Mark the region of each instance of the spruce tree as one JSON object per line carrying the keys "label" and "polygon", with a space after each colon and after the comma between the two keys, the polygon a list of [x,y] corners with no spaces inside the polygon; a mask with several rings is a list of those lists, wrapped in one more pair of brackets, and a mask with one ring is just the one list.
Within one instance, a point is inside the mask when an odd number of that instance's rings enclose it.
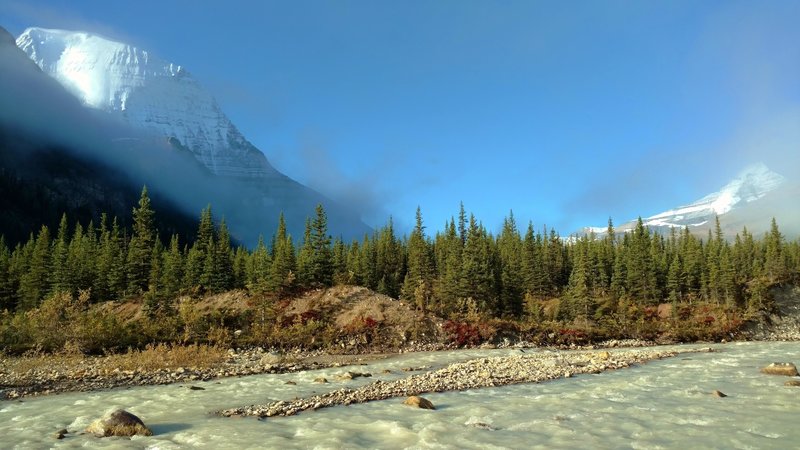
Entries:
{"label": "spruce tree", "polygon": [[50,274],[50,281],[52,292],[72,292],[72,287],[70,281],[71,275],[67,260],[69,243],[69,231],[67,215],[63,214],[60,221],[56,238],[53,244],[52,257],[52,270]]}
{"label": "spruce tree", "polygon": [[421,211],[419,206],[416,211],[416,217],[415,226],[409,238],[407,245],[407,268],[401,294],[401,297],[414,304],[421,310],[427,310],[433,294],[433,257],[430,246],[425,235]]}
{"label": "spruce tree", "polygon": [[161,283],[163,291],[164,297],[170,301],[174,300],[179,293],[182,285],[184,264],[184,258],[180,248],[179,237],[177,234],[173,234],[170,240],[169,249],[163,253],[162,274],[162,278]]}
{"label": "spruce tree", "polygon": [[217,234],[217,239],[212,250],[214,254],[212,273],[210,277],[210,290],[215,293],[225,292],[232,289],[234,278],[233,255],[229,232],[224,217],[220,222]]}
{"label": "spruce tree", "polygon": [[333,249],[333,283],[339,285],[352,284],[351,272],[348,267],[348,250],[346,245],[340,237],[339,237],[334,240]]}
{"label": "spruce tree", "polygon": [[394,232],[393,219],[390,217],[386,226],[381,229],[374,247],[375,254],[369,257],[374,257],[375,277],[377,281],[376,291],[395,298],[399,296],[404,275],[405,258],[404,251]]}
{"label": "spruce tree", "polygon": [[316,215],[311,225],[311,272],[310,282],[313,287],[325,287],[333,285],[333,275],[334,271],[333,262],[333,255],[331,247],[331,237],[328,233],[327,226],[327,217],[322,205],[318,204],[315,211]]}
{"label": "spruce tree", "polygon": [[269,252],[264,242],[263,237],[260,236],[256,248],[252,253],[247,285],[248,289],[253,293],[258,295],[265,294],[269,289],[269,285],[270,273],[272,262]]}
{"label": "spruce tree", "polygon": [[771,221],[770,230],[764,240],[764,268],[763,272],[770,283],[776,283],[784,280],[787,273],[786,262],[783,252],[784,238],[778,228],[775,218],[773,217]]}
{"label": "spruce tree", "polygon": [[523,308],[524,282],[523,275],[523,244],[512,212],[504,221],[504,225],[497,244],[499,249],[502,292],[500,296],[500,308],[497,312],[503,315],[517,318],[521,317]]}
{"label": "spruce tree", "polygon": [[269,273],[269,290],[276,293],[280,297],[290,293],[294,289],[296,284],[297,264],[295,256],[295,250],[291,236],[287,234],[285,221],[282,213],[279,218],[279,225],[276,234],[273,239],[274,245],[272,263]]}
{"label": "spruce tree", "polygon": [[50,234],[49,230],[46,226],[42,226],[34,241],[32,235],[27,246],[30,249],[27,266],[25,272],[21,275],[19,290],[20,304],[21,310],[28,310],[38,306],[46,293],[49,292],[49,285],[48,281],[51,268],[50,263]]}
{"label": "spruce tree", "polygon": [[144,187],[137,207],[133,209],[133,233],[129,244],[127,264],[128,291],[135,295],[141,294],[147,290],[151,267],[153,250],[157,237],[154,219],[154,214],[146,187]]}
{"label": "spruce tree", "polygon": [[312,227],[310,219],[306,219],[305,224],[303,240],[303,243],[298,253],[296,262],[297,268],[297,279],[298,283],[301,288],[312,288],[313,278],[314,246],[312,239]]}
{"label": "spruce tree", "polygon": [[6,244],[4,236],[0,234],[0,312],[5,311],[13,311],[16,307],[15,289],[13,285],[11,267],[11,253]]}
{"label": "spruce tree", "polygon": [[125,239],[122,234],[120,226],[116,217],[112,221],[112,226],[109,237],[108,245],[103,254],[103,270],[99,271],[100,276],[105,275],[108,281],[109,295],[114,299],[122,297],[127,286],[127,252],[125,248]]}
{"label": "spruce tree", "polygon": [[150,268],[150,272],[148,280],[148,289],[145,295],[145,311],[152,317],[159,313],[165,311],[166,307],[164,303],[165,296],[162,284],[164,274],[163,267],[163,247],[159,239],[156,239],[153,247]]}

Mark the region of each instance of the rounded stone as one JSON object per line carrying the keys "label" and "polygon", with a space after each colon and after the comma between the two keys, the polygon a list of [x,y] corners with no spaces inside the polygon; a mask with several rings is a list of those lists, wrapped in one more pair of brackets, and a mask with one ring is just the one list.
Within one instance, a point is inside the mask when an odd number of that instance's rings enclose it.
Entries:
{"label": "rounded stone", "polygon": [[412,406],[423,409],[435,410],[436,409],[433,403],[423,397],[417,396],[410,396],[404,401],[404,405]]}
{"label": "rounded stone", "polygon": [[107,413],[101,418],[94,421],[84,430],[99,437],[120,436],[129,437],[135,435],[151,436],[152,432],[143,422],[139,417],[126,411],[121,409],[117,409]]}
{"label": "rounded stone", "polygon": [[794,376],[798,376],[798,372],[795,364],[787,362],[774,362],[763,368],[761,370],[762,373],[771,375]]}

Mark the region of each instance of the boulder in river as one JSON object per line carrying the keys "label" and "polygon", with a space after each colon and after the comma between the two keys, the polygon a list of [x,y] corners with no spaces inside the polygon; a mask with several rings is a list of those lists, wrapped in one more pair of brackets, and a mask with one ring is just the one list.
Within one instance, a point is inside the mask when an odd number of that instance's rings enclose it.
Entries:
{"label": "boulder in river", "polygon": [[99,437],[120,436],[129,437],[135,435],[151,436],[152,432],[142,421],[139,417],[126,411],[121,409],[117,409],[108,412],[101,418],[94,421],[86,428],[86,432],[94,434]]}
{"label": "boulder in river", "polygon": [[436,409],[432,402],[422,397],[416,396],[409,396],[404,402],[405,405],[411,406],[423,409],[435,410]]}
{"label": "boulder in river", "polygon": [[319,378],[314,379],[314,383],[318,383],[322,384],[324,383],[328,383],[328,381],[326,378],[322,377],[317,377]]}
{"label": "boulder in river", "polygon": [[369,377],[373,376],[369,373],[364,373],[348,371],[341,374],[336,377],[340,380],[350,380],[355,379],[361,377]]}
{"label": "boulder in river", "polygon": [[798,387],[800,387],[800,380],[789,380],[784,383],[785,386]]}
{"label": "boulder in river", "polygon": [[714,395],[721,398],[727,397],[728,395],[718,390],[714,390],[713,392],[713,396]]}
{"label": "boulder in river", "polygon": [[786,362],[774,362],[763,368],[762,367],[761,372],[765,374],[775,375],[790,376],[798,376],[798,372],[795,364]]}

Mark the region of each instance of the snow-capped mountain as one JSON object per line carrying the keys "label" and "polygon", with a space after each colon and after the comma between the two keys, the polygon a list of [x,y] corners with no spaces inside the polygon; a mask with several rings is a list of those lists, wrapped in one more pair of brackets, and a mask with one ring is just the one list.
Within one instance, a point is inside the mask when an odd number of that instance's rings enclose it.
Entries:
{"label": "snow-capped mountain", "polygon": [[204,89],[184,67],[156,58],[145,50],[88,33],[37,28],[29,28],[18,37],[17,44],[42,70],[55,78],[86,105],[115,114],[131,125],[152,130],[160,134],[177,139],[182,147],[191,151],[200,162],[216,175],[253,178],[275,175],[275,170],[268,162],[264,154],[247,141],[222,111],[212,95]]}
{"label": "snow-capped mountain", "polygon": [[[56,136],[53,142],[75,150],[92,149],[91,156],[126,173],[132,183],[160,188],[162,193],[192,215],[212,203],[217,214],[224,216],[236,239],[245,244],[255,244],[260,235],[269,236],[276,228],[279,214],[283,213],[290,233],[294,236],[302,236],[306,218],[314,215],[315,205],[324,204],[330,233],[348,240],[361,237],[372,230],[348,206],[331,200],[274,169],[263,153],[245,139],[223,112],[213,97],[182,67],[157,58],[144,50],[83,32],[29,28],[15,40],[19,58],[58,89],[53,89],[28,70],[19,71],[20,78],[9,85],[10,92],[19,94],[18,107],[7,107],[10,120],[21,121],[20,111],[30,112],[26,120],[36,125],[41,133]],[[46,95],[54,96],[57,100],[48,104]]]}
{"label": "snow-capped mountain", "polygon": [[[750,209],[757,202],[785,185],[786,180],[784,176],[772,171],[763,162],[748,167],[732,180],[718,191],[710,194],[690,204],[676,208],[642,219],[644,224],[654,230],[666,230],[687,227],[698,230],[705,230],[714,224],[715,216],[719,216],[721,221],[725,221],[724,217],[728,215],[741,216],[743,210]],[[631,221],[616,227],[616,231],[623,232],[631,230],[635,225],[636,221]],[[592,232],[596,234],[602,234],[606,232],[606,227],[587,227],[584,232]],[[771,215],[777,215],[778,211],[773,211]]]}

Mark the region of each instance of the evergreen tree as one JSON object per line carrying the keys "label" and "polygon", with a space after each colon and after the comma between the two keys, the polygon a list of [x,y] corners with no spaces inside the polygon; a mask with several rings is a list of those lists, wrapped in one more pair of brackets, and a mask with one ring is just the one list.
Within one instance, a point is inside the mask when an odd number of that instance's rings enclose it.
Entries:
{"label": "evergreen tree", "polygon": [[331,247],[331,237],[328,233],[327,228],[327,217],[322,205],[318,204],[316,208],[316,214],[311,226],[311,248],[312,246],[311,258],[310,285],[317,287],[326,287],[333,285],[333,275],[334,271],[333,262],[333,255]]}
{"label": "evergreen tree", "polygon": [[279,218],[279,226],[273,241],[274,243],[272,265],[269,274],[269,290],[276,293],[279,296],[283,296],[290,292],[294,289],[296,281],[297,265],[295,257],[295,250],[291,236],[287,235],[285,221],[282,213]]}
{"label": "evergreen tree", "polygon": [[21,275],[19,290],[20,306],[22,310],[32,309],[38,305],[50,288],[48,281],[50,268],[50,236],[49,229],[43,225],[34,241],[32,235],[27,246],[30,250],[29,255],[24,256],[28,262],[25,272]]}
{"label": "evergreen tree", "polygon": [[133,209],[133,232],[128,250],[127,268],[128,291],[135,295],[142,293],[147,290],[151,267],[153,250],[157,236],[154,221],[154,214],[146,187],[144,187],[139,200],[138,207]]}
{"label": "evergreen tree", "polygon": [[683,266],[681,256],[676,253],[673,257],[668,270],[667,283],[667,288],[669,301],[676,302],[682,301],[683,295],[685,291],[685,283]]}
{"label": "evergreen tree", "polygon": [[5,310],[12,311],[16,308],[16,300],[15,291],[12,278],[11,265],[11,253],[6,244],[4,236],[0,234],[0,313]]}
{"label": "evergreen tree", "polygon": [[438,300],[437,311],[440,314],[446,315],[453,312],[457,307],[462,294],[460,287],[461,280],[463,243],[456,229],[455,221],[451,220],[447,228],[447,232],[436,240],[440,242],[437,246],[441,253],[441,261],[436,291]]}
{"label": "evergreen tree", "polygon": [[376,290],[381,293],[396,298],[399,296],[402,282],[404,279],[405,253],[401,244],[397,239],[394,230],[391,216],[386,226],[381,229],[377,241],[374,246],[374,258],[375,276],[377,280],[377,285]]}
{"label": "evergreen tree", "polygon": [[475,217],[471,215],[467,237],[462,256],[462,266],[460,283],[461,299],[471,298],[477,302],[480,311],[486,311],[487,307],[495,303],[493,296],[493,276],[490,265],[490,254],[487,242],[487,237],[485,229],[477,223]]}
{"label": "evergreen tree", "polygon": [[408,256],[406,273],[401,293],[401,297],[413,303],[421,310],[427,310],[433,294],[433,257],[430,245],[425,235],[421,211],[419,206],[416,211],[416,219],[415,226],[408,240],[407,249]]}
{"label": "evergreen tree", "polygon": [[523,308],[524,282],[523,275],[523,244],[512,212],[504,221],[503,228],[498,240],[498,245],[500,261],[500,284],[502,288],[500,298],[500,307],[498,312],[505,316],[518,318],[522,316]]}
{"label": "evergreen tree", "polygon": [[69,231],[67,216],[63,213],[57,232],[57,236],[53,244],[52,257],[52,271],[50,274],[50,281],[52,292],[72,292],[72,287],[70,281],[71,276],[67,261],[69,241],[68,235]]}
{"label": "evergreen tree", "polygon": [[260,236],[256,247],[252,255],[247,285],[248,289],[255,294],[265,294],[269,289],[269,284],[272,261],[270,254],[264,243],[263,237]]}
{"label": "evergreen tree", "polygon": [[148,290],[145,295],[145,311],[152,317],[159,313],[161,313],[167,309],[167,305],[165,301],[166,297],[163,290],[162,281],[164,276],[163,263],[163,256],[164,250],[160,240],[156,239],[153,247],[150,268],[150,272],[148,282]]}
{"label": "evergreen tree", "polygon": [[630,246],[628,251],[627,276],[627,290],[631,300],[641,304],[650,304],[657,301],[656,286],[656,276],[655,267],[651,251],[651,237],[648,229],[644,227],[641,217],[639,218],[633,232],[630,242]]}
{"label": "evergreen tree", "polygon": [[127,274],[126,270],[127,264],[125,243],[125,239],[122,234],[117,218],[112,219],[112,226],[107,245],[103,250],[101,258],[101,266],[98,272],[102,276],[104,273],[108,281],[109,295],[113,298],[119,298],[123,295],[127,285]]}
{"label": "evergreen tree", "polygon": [[246,248],[242,246],[238,246],[234,254],[234,258],[233,269],[234,273],[233,278],[233,289],[243,289],[246,287],[248,279],[248,266],[250,262],[250,256]]}
{"label": "evergreen tree", "polygon": [[228,228],[223,217],[220,223],[217,235],[217,239],[212,250],[214,256],[212,261],[213,267],[210,277],[210,288],[211,292],[218,293],[224,292],[232,289],[234,278],[233,255]]}
{"label": "evergreen tree", "polygon": [[775,218],[772,218],[770,229],[764,240],[764,268],[763,272],[769,281],[773,283],[783,281],[787,274],[786,261],[783,253],[784,239],[778,228]]}
{"label": "evergreen tree", "polygon": [[75,227],[75,231],[68,247],[67,259],[68,275],[67,291],[75,295],[81,290],[87,290],[91,288],[94,283],[95,271],[94,272],[95,260],[94,248],[95,246],[91,224],[89,229],[85,232],[82,226],[78,223]]}
{"label": "evergreen tree", "polygon": [[303,242],[298,253],[296,262],[297,266],[297,277],[299,285],[303,288],[308,288],[312,287],[313,273],[314,248],[312,240],[312,228],[310,219],[306,219],[305,224]]}
{"label": "evergreen tree", "polygon": [[339,285],[352,284],[352,280],[351,273],[348,268],[348,251],[347,247],[341,238],[337,238],[334,242],[333,247],[333,283]]}
{"label": "evergreen tree", "polygon": [[589,238],[585,236],[579,240],[574,249],[574,261],[564,298],[562,300],[562,306],[559,310],[559,315],[564,319],[580,318],[586,320],[592,317],[596,306],[594,301],[591,296],[591,287],[589,277],[589,265],[588,256]]}
{"label": "evergreen tree", "polygon": [[184,258],[180,248],[179,237],[177,234],[173,234],[170,240],[169,249],[163,253],[162,272],[162,277],[161,284],[165,298],[171,301],[179,294],[182,285],[183,275]]}

